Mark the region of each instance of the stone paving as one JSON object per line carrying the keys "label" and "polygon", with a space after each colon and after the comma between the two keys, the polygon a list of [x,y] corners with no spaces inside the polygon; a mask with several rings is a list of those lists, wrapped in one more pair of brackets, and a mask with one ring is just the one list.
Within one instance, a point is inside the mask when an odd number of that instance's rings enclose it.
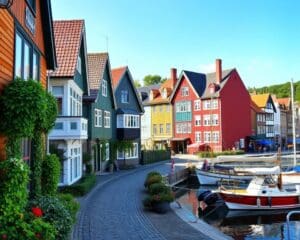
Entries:
{"label": "stone paving", "polygon": [[[79,199],[81,206],[77,221],[72,234],[72,239],[77,240],[91,240],[95,239],[106,240],[124,240],[128,239],[132,240],[141,239],[147,240],[162,239],[174,239],[209,240],[210,238],[195,229],[181,219],[172,211],[164,215],[159,215],[143,210],[142,200],[146,193],[143,187],[145,177],[149,171],[157,170],[164,174],[170,172],[170,164],[166,162],[165,163],[156,164],[140,167],[134,170],[126,171],[119,171],[110,175],[97,176],[97,184],[90,194],[83,198]],[[176,162],[184,162],[184,160],[176,160]]]}

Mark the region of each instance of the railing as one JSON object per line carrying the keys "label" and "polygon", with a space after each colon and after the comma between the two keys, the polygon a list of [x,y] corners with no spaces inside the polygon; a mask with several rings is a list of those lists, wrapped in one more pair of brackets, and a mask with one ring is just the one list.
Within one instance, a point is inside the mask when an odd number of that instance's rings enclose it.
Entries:
{"label": "railing", "polygon": [[87,127],[88,120],[80,116],[64,117],[66,116],[62,117],[58,117],[56,120],[54,128],[51,131],[49,135],[49,139],[55,140],[58,139],[87,139],[88,136]]}
{"label": "railing", "polygon": [[169,184],[167,185],[173,186],[187,179],[189,175],[189,169],[187,168],[185,169],[181,169],[183,170],[176,171],[167,175],[163,176],[163,179],[164,183]]}
{"label": "railing", "polygon": [[288,240],[291,240],[290,233],[290,228],[289,223],[290,225],[290,219],[291,215],[296,214],[300,214],[300,211],[292,211],[288,213],[286,219],[287,224],[287,228]]}

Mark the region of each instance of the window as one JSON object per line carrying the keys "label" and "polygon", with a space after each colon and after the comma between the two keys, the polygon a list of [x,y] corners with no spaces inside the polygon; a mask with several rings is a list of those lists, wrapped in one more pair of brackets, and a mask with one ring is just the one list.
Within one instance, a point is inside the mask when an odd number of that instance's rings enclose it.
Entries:
{"label": "window", "polygon": [[72,182],[74,180],[80,176],[81,168],[80,164],[81,160],[81,148],[79,147],[75,148],[71,148],[70,163],[71,161],[71,167],[70,171],[71,171],[70,177]]}
{"label": "window", "polygon": [[63,123],[61,122],[56,122],[54,128],[56,130],[63,130]]}
{"label": "window", "polygon": [[219,142],[219,132],[212,132],[212,142]]}
{"label": "window", "polygon": [[140,118],[140,116],[138,115],[133,115],[126,114],[122,115],[117,115],[117,128],[139,128],[140,126],[139,122]]}
{"label": "window", "polygon": [[212,125],[218,125],[219,124],[218,119],[218,114],[213,114],[212,117]]}
{"label": "window", "polygon": [[23,37],[20,33],[16,32],[15,41],[15,77],[21,78],[25,80],[31,78],[35,80],[39,80],[39,70],[40,66],[39,59],[40,61],[40,56],[32,44]]}
{"label": "window", "polygon": [[166,123],[166,134],[170,134],[171,130],[171,124],[170,123]]}
{"label": "window", "polygon": [[203,109],[206,110],[211,109],[211,101],[210,100],[206,100],[204,101],[203,102]]}
{"label": "window", "polygon": [[110,152],[109,147],[109,143],[106,143],[105,146],[105,160],[108,161],[109,159]]}
{"label": "window", "polygon": [[58,115],[61,116],[63,115],[63,102],[64,90],[64,86],[52,86],[52,93],[56,98],[57,101]]}
{"label": "window", "polygon": [[157,125],[155,124],[153,124],[153,134],[156,135],[157,133]]}
{"label": "window", "polygon": [[204,121],[203,125],[206,126],[210,126],[211,115],[204,115],[203,119],[204,118],[203,122]]}
{"label": "window", "polygon": [[104,111],[104,127],[106,128],[110,128],[110,112],[106,111]]}
{"label": "window", "polygon": [[162,112],[163,110],[163,105],[160,105],[159,107],[159,111]]}
{"label": "window", "polygon": [[73,116],[81,116],[82,114],[82,99],[81,97],[74,89],[70,88],[70,115]]}
{"label": "window", "polygon": [[182,123],[177,123],[176,126],[176,133],[181,134],[187,133],[191,133],[191,124],[189,121],[188,123],[186,122]]}
{"label": "window", "polygon": [[195,126],[201,126],[201,116],[200,115],[196,115],[195,118]]}
{"label": "window", "polygon": [[212,109],[218,109],[218,100],[217,99],[213,99],[211,105],[212,103]]}
{"label": "window", "polygon": [[194,110],[197,111],[201,109],[201,101],[199,100],[195,100],[194,103]]}
{"label": "window", "polygon": [[195,132],[195,141],[197,142],[201,142],[201,132]]}
{"label": "window", "polygon": [[181,102],[177,102],[176,105],[176,112],[191,112],[191,102],[189,101],[183,101]]}
{"label": "window", "polygon": [[95,109],[94,113],[94,117],[95,127],[102,127],[102,110],[99,109]]}
{"label": "window", "polygon": [[181,96],[188,96],[189,94],[189,88],[187,87],[182,87],[181,90]]}
{"label": "window", "polygon": [[70,122],[70,129],[73,130],[77,130],[77,122]]}
{"label": "window", "polygon": [[124,159],[124,155],[125,155],[125,157],[126,159],[131,158],[138,158],[138,143],[133,143],[133,144],[132,148],[129,149],[125,151],[125,154],[124,153],[124,151],[118,151],[118,159]]}
{"label": "window", "polygon": [[36,10],[36,0],[26,0],[27,4],[31,9],[34,13]]}
{"label": "window", "polygon": [[102,82],[102,95],[106,97],[107,95],[107,80],[103,79]]}
{"label": "window", "polygon": [[158,125],[160,126],[160,134],[163,134],[163,124]]}
{"label": "window", "polygon": [[206,143],[211,141],[210,138],[211,133],[209,132],[204,132],[204,142],[206,142]]}
{"label": "window", "polygon": [[128,103],[129,102],[129,98],[128,91],[126,90],[122,90],[121,93],[121,102],[124,103]]}
{"label": "window", "polygon": [[170,105],[166,105],[166,112],[170,112]]}
{"label": "window", "polygon": [[81,66],[82,66],[81,62],[81,58],[79,55],[78,58],[76,67],[77,71],[81,74]]}

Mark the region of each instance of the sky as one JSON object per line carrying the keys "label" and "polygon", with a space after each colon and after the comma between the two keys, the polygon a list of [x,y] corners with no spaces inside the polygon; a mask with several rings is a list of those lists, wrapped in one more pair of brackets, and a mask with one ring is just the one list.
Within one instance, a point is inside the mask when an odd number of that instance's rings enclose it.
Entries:
{"label": "sky", "polygon": [[300,80],[300,1],[294,0],[172,0],[52,0],[52,11],[54,20],[72,19],[85,19],[87,39],[87,49],[89,53],[102,52],[109,52],[110,61],[112,68],[128,65],[134,79],[142,80],[145,75],[152,74],[157,74],[163,77],[170,77],[170,68],[175,67],[179,73],[184,70],[206,73],[215,71],[215,59],[221,58],[223,69],[236,68],[240,75],[246,87],[259,87],[287,82],[293,78],[295,82]]}

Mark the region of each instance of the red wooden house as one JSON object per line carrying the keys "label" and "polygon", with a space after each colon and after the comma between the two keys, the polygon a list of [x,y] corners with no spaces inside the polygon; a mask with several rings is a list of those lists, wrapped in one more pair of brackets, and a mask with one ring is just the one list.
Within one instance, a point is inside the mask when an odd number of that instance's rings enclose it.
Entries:
{"label": "red wooden house", "polygon": [[[16,77],[21,78],[26,80],[30,78],[41,82],[44,87],[47,88],[47,69],[55,69],[56,65],[56,58],[52,23],[51,0],[16,0],[14,1],[0,1],[0,7],[5,3],[13,3],[6,9],[0,8],[0,94],[5,87]],[[5,158],[4,148],[5,142],[5,138],[0,136],[0,159]],[[23,153],[28,156],[29,142],[23,141]]]}
{"label": "red wooden house", "polygon": [[235,147],[237,143],[241,142],[242,149],[245,137],[251,134],[250,100],[250,96],[241,79],[236,69],[222,70],[221,59],[216,59],[216,73],[205,74],[187,71],[182,71],[171,97],[174,112],[174,137],[172,140],[172,148],[175,152],[190,153],[194,153],[203,150],[223,151]]}

